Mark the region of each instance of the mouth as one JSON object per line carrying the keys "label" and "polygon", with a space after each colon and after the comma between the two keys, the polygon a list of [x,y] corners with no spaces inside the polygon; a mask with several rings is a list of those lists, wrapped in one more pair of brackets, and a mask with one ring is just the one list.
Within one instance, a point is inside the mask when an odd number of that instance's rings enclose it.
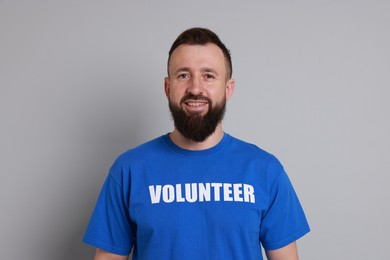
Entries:
{"label": "mouth", "polygon": [[208,102],[204,101],[187,101],[183,103],[187,105],[187,106],[194,107],[199,107],[204,106],[208,104]]}
{"label": "mouth", "polygon": [[180,103],[182,107],[182,108],[187,114],[198,115],[203,115],[207,113],[212,104],[211,100],[207,97],[200,95],[196,95],[188,94],[181,99]]}
{"label": "mouth", "polygon": [[195,115],[202,115],[206,113],[207,113],[208,109],[209,102],[205,100],[187,100],[183,102],[183,108],[187,113]]}

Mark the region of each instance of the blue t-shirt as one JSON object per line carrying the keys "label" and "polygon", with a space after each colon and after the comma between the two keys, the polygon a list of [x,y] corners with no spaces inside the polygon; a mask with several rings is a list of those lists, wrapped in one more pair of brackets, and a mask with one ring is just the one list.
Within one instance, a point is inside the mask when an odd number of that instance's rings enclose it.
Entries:
{"label": "blue t-shirt", "polygon": [[177,146],[170,140],[169,135],[165,135],[130,150],[119,156],[111,168],[98,200],[83,241],[96,247],[120,255],[128,255],[134,246],[133,259],[246,259],[262,259],[260,243],[266,250],[277,249],[287,245],[309,232],[309,227],[303,211],[295,192],[282,166],[275,157],[254,145],[243,142],[225,133],[223,139],[215,146],[209,149],[198,151],[185,150]]}

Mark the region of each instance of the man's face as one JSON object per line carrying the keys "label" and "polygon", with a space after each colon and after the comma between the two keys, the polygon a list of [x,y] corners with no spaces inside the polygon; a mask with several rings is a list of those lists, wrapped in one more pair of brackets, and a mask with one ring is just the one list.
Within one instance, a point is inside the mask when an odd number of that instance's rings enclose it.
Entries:
{"label": "man's face", "polygon": [[184,136],[196,142],[202,142],[213,133],[223,117],[226,101],[232,94],[234,86],[234,81],[228,78],[226,61],[222,51],[215,44],[208,44],[206,45],[181,45],[175,49],[171,56],[170,61],[168,65],[169,77],[165,78],[165,91],[169,101],[169,105],[176,128]]}

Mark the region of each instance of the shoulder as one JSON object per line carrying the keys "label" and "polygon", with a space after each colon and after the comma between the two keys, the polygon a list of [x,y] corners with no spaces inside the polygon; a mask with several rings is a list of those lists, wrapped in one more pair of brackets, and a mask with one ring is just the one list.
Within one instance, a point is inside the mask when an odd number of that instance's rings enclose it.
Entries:
{"label": "shoulder", "polygon": [[270,173],[274,175],[276,173],[278,176],[278,173],[284,172],[283,166],[277,157],[273,154],[267,151],[252,143],[247,142],[234,137],[230,136],[231,140],[230,151],[235,157],[247,160],[258,165],[259,168],[263,171]]}
{"label": "shoulder", "polygon": [[122,182],[122,178],[130,173],[133,169],[138,167],[147,161],[148,162],[166,152],[164,141],[164,135],[154,139],[137,146],[126,151],[119,155],[114,161],[110,169],[110,175],[119,182]]}
{"label": "shoulder", "polygon": [[164,152],[165,148],[164,141],[164,136],[161,136],[156,138],[128,150],[119,155],[116,159],[113,165],[118,164],[127,164],[145,157],[147,155]]}
{"label": "shoulder", "polygon": [[244,155],[247,156],[264,159],[265,160],[277,160],[275,156],[271,153],[263,149],[255,144],[248,142],[242,140],[232,136],[230,136],[231,140],[231,147],[232,151],[237,152],[239,152]]}

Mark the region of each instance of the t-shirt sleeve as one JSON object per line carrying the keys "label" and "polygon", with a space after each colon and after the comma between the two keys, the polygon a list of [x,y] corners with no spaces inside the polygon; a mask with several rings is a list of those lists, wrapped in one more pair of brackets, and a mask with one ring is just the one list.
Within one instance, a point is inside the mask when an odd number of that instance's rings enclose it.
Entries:
{"label": "t-shirt sleeve", "polygon": [[296,194],[290,181],[281,164],[276,160],[270,163],[267,170],[269,175],[275,176],[275,180],[270,187],[270,194],[269,207],[261,222],[260,233],[260,240],[265,250],[273,250],[281,248],[293,242],[303,236],[310,231],[308,223],[303,210]]}
{"label": "t-shirt sleeve", "polygon": [[115,178],[115,167],[113,167],[104,184],[100,194],[95,208],[83,239],[84,242],[93,246],[115,254],[124,255],[130,254],[133,243],[133,233],[128,208],[128,192],[124,189],[120,179]]}

